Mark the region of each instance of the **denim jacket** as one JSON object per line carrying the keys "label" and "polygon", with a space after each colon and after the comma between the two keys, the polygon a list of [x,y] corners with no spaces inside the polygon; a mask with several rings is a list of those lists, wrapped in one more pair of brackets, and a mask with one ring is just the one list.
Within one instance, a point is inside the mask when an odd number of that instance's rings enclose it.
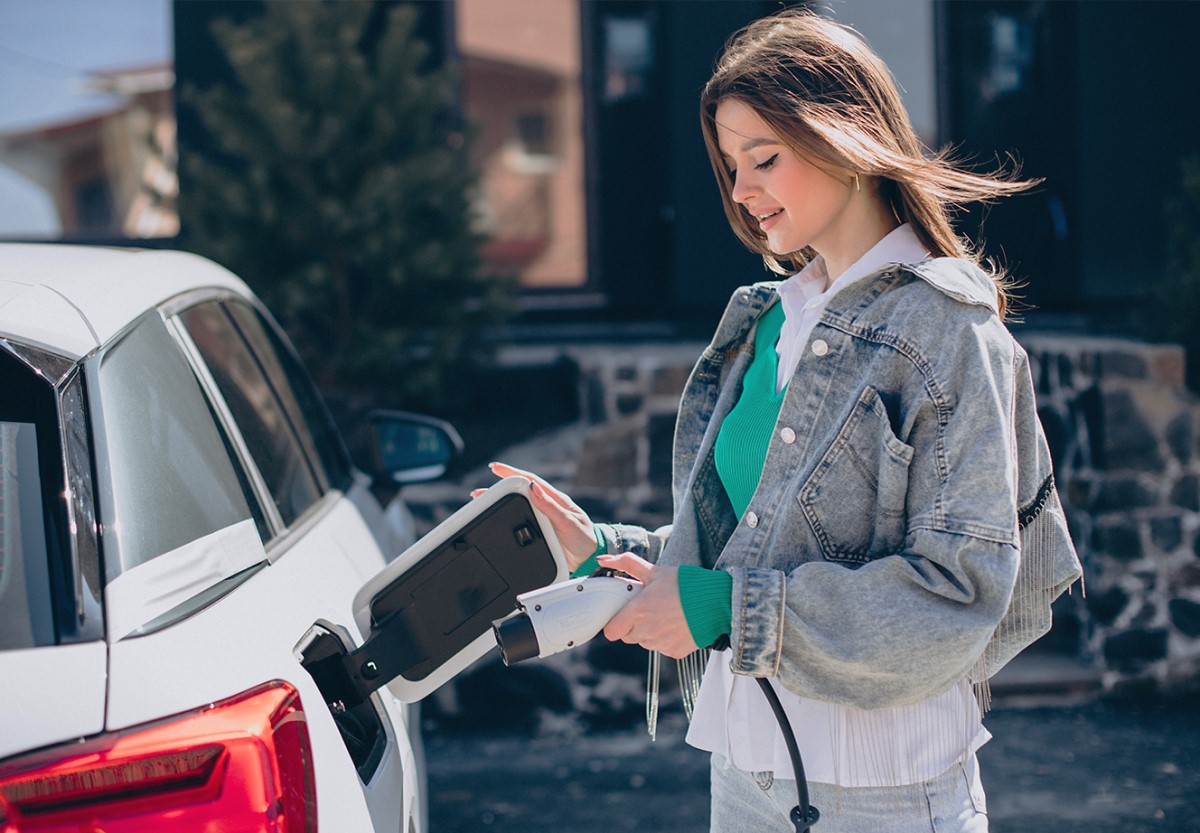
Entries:
{"label": "denim jacket", "polygon": [[775,281],[737,289],[683,392],[673,442],[673,525],[654,531],[626,525],[602,525],[611,552],[632,551],[663,565],[690,564],[726,570],[733,576],[731,666],[734,673],[774,677],[795,694],[866,710],[920,702],[967,678],[978,685],[1050,626],[1050,602],[1082,575],[1053,482],[1049,452],[1038,420],[1027,356],[998,318],[994,282],[969,261],[941,258],[908,265],[894,264],[835,295],[815,328],[786,393],[756,492],[739,522],[715,470],[713,448],[721,423],[737,400],[752,352],[755,323],[777,298]]}

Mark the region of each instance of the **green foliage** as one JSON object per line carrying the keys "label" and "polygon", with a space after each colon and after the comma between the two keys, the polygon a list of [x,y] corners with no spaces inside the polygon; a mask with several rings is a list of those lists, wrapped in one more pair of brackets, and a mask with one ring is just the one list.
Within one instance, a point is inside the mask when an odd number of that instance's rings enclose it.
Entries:
{"label": "green foliage", "polygon": [[1200,277],[1200,157],[1191,157],[1182,163],[1181,191],[1166,204],[1167,237],[1167,275],[1155,290],[1141,324],[1143,335],[1155,341],[1166,341],[1180,344],[1185,348],[1187,360],[1187,380],[1190,388],[1200,392]]}
{"label": "green foliage", "polygon": [[184,158],[187,194],[181,208],[186,245],[241,274],[280,319],[324,390],[431,410],[452,409],[461,376],[486,363],[490,354],[480,332],[505,320],[511,283],[481,273],[480,237],[472,228],[471,197],[475,181],[467,160],[467,141],[455,120],[453,80],[445,70],[425,71],[428,48],[413,36],[416,8],[401,5],[388,10],[382,30],[371,33],[374,3],[269,1],[264,15],[239,26],[219,19],[212,30],[237,78],[237,85],[183,89],[183,102],[196,109],[216,151]]}

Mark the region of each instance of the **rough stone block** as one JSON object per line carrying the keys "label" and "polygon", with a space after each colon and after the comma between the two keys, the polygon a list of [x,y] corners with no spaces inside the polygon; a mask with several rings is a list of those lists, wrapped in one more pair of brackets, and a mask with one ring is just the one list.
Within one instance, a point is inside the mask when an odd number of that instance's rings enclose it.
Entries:
{"label": "rough stone block", "polygon": [[1091,507],[1092,511],[1099,513],[1122,511],[1155,506],[1159,504],[1159,497],[1141,478],[1134,476],[1111,477],[1101,483]]}
{"label": "rough stone block", "polygon": [[1053,465],[1056,471],[1062,471],[1066,466],[1065,456],[1076,446],[1075,428],[1070,417],[1059,409],[1048,407],[1038,408],[1038,414],[1051,455]]}
{"label": "rough stone block", "polygon": [[1152,662],[1166,658],[1169,633],[1164,629],[1133,629],[1128,631],[1112,635],[1105,640],[1103,652],[1106,663],[1112,669],[1122,673],[1136,674]]}
{"label": "rough stone block", "polygon": [[644,401],[642,395],[633,393],[625,393],[617,396],[616,401],[616,410],[620,416],[629,416],[639,411],[642,407]]}
{"label": "rough stone block", "polygon": [[1149,366],[1144,357],[1127,350],[1114,350],[1101,353],[1096,356],[1102,374],[1108,377],[1122,377],[1136,379],[1143,379],[1149,377]]}
{"label": "rough stone block", "polygon": [[1195,474],[1185,474],[1179,478],[1171,488],[1169,499],[1172,504],[1181,508],[1193,511],[1200,511],[1200,477]]}
{"label": "rough stone block", "polygon": [[577,492],[571,495],[577,505],[592,519],[596,521],[605,521],[619,517],[613,501],[593,495],[588,495]]}
{"label": "rough stone block", "polygon": [[1167,591],[1172,597],[1193,589],[1200,588],[1200,563],[1188,563],[1171,572],[1168,578]]}
{"label": "rough stone block", "polygon": [[1160,518],[1155,518],[1150,521],[1150,533],[1152,542],[1162,553],[1170,553],[1182,544],[1183,536],[1183,530],[1180,516],[1169,516]]}
{"label": "rough stone block", "polygon": [[1113,586],[1099,593],[1095,592],[1089,593],[1086,599],[1086,604],[1089,614],[1099,623],[1106,626],[1110,626],[1126,608],[1130,600],[1129,596],[1120,586]]}
{"label": "rough stone block", "polygon": [[584,397],[587,421],[592,424],[600,424],[608,421],[609,417],[606,401],[604,383],[597,372],[594,370],[588,374],[584,383],[585,387]]}
{"label": "rough stone block", "polygon": [[1101,392],[1102,412],[1100,443],[1099,454],[1094,454],[1097,467],[1110,470],[1129,469],[1140,471],[1159,472],[1164,465],[1155,433],[1131,391],[1127,389],[1114,389]]}
{"label": "rough stone block", "polygon": [[1184,350],[1178,345],[1155,346],[1151,362],[1150,374],[1153,380],[1169,386],[1182,388],[1186,383],[1186,359]]}
{"label": "rough stone block", "polygon": [[1058,365],[1059,383],[1063,388],[1070,389],[1074,387],[1074,364],[1069,356],[1065,354],[1058,354]]}
{"label": "rough stone block", "polygon": [[1066,487],[1062,496],[1068,505],[1084,507],[1090,506],[1093,484],[1089,478],[1083,477],[1072,477],[1067,480]]}
{"label": "rough stone block", "polygon": [[578,464],[575,486],[586,488],[626,488],[637,484],[639,479],[638,463],[638,442],[642,433],[640,425],[633,421],[628,420],[594,426],[585,438]]}
{"label": "rough stone block", "polygon": [[664,395],[669,396],[682,394],[691,371],[690,367],[676,366],[660,367],[655,373],[652,383],[652,390],[655,395]]}
{"label": "rough stone block", "polygon": [[649,420],[648,430],[649,446],[649,461],[648,480],[652,487],[670,489],[671,483],[674,433],[676,420],[675,414],[652,416]]}
{"label": "rough stone block", "polygon": [[1130,622],[1129,627],[1133,629],[1145,628],[1152,624],[1158,615],[1158,607],[1153,603],[1143,598],[1142,605]]}
{"label": "rough stone block", "polygon": [[1144,554],[1137,525],[1135,521],[1125,519],[1097,523],[1093,531],[1092,545],[1095,550],[1125,561],[1139,560]]}
{"label": "rough stone block", "polygon": [[1172,600],[1167,604],[1172,624],[1183,634],[1192,638],[1200,637],[1200,604],[1187,599],[1178,598]]}
{"label": "rough stone block", "polygon": [[1167,443],[1173,454],[1184,466],[1192,460],[1195,441],[1195,434],[1193,414],[1185,410],[1174,417],[1167,425],[1165,431],[1165,436]]}

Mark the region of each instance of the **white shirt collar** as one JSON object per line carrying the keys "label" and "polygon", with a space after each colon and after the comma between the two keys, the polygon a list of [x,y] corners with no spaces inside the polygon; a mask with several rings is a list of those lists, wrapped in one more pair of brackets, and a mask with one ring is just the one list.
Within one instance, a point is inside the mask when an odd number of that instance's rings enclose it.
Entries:
{"label": "white shirt collar", "polygon": [[823,258],[819,256],[810,261],[803,269],[783,282],[778,288],[786,316],[790,318],[800,313],[805,307],[816,303],[827,304],[832,296],[851,284],[877,271],[888,263],[913,263],[928,259],[929,253],[909,224],[905,223],[890,232],[844,271],[838,278],[826,287],[828,276]]}

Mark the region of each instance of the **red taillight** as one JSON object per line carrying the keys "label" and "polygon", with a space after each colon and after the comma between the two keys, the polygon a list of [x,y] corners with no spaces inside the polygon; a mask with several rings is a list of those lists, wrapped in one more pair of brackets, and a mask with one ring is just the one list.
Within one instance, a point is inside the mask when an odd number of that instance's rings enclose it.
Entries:
{"label": "red taillight", "polygon": [[0,833],[32,833],[36,831],[106,831],[195,830],[262,831],[266,833],[316,833],[316,800],[311,749],[305,717],[298,693],[288,684],[277,680],[208,707],[151,724],[101,736],[71,747],[59,747],[0,764]]}

